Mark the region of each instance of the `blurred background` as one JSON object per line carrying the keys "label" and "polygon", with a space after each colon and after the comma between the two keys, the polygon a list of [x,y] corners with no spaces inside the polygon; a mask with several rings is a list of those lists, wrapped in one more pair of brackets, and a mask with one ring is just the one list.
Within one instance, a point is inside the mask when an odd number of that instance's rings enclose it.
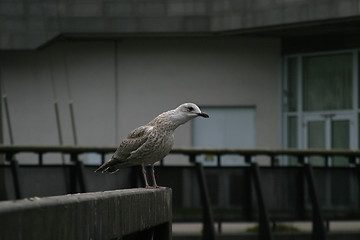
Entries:
{"label": "blurred background", "polygon": [[[312,202],[307,186],[298,177],[298,170],[304,162],[316,167],[315,180],[320,207],[329,214],[324,220],[327,231],[360,231],[359,158],[356,152],[360,143],[359,25],[360,3],[354,0],[221,0],[121,0],[59,0],[55,1],[25,0],[8,1],[0,0],[0,89],[2,94],[0,140],[3,146],[77,146],[108,147],[100,153],[94,150],[82,152],[78,159],[89,169],[85,176],[89,192],[135,186],[130,170],[124,170],[119,184],[119,176],[92,175],[91,171],[111,155],[112,151],[131,130],[148,122],[162,112],[172,109],[185,102],[193,102],[210,115],[209,119],[195,119],[192,123],[182,126],[176,131],[174,148],[179,149],[193,147],[219,149],[309,149],[324,150],[311,155],[282,154],[275,157],[271,154],[251,153],[251,160],[261,166],[262,185],[274,227],[277,220],[286,221],[303,231],[311,231],[311,216],[298,212],[311,210]],[[220,232],[230,226],[229,232],[246,232],[246,227],[240,227],[239,223],[256,221],[258,215],[244,217],[226,217],[227,211],[239,210],[239,216],[250,201],[258,205],[252,183],[247,184],[246,170],[249,165],[244,154],[209,153],[205,151],[195,157],[205,166],[211,201],[215,207],[221,208],[216,216]],[[22,193],[18,195],[10,167],[13,154],[3,155],[1,171],[1,199],[62,194],[78,190],[71,190],[61,167],[43,171],[39,164],[47,166],[72,166],[70,155],[56,151],[42,155],[40,150],[28,151],[18,150],[15,156],[20,167],[18,180]],[[178,208],[179,222],[201,222],[197,209],[201,206],[194,174],[190,170],[189,154],[170,154],[159,167],[159,183],[173,185],[174,206]],[[190,229],[179,224],[173,227],[180,235]],[[44,179],[51,176],[56,185],[44,187]],[[325,150],[339,150],[347,153],[331,156]],[[190,214],[183,216],[185,209],[196,208],[194,217]],[[178,175],[177,181],[171,179],[171,171]],[[243,199],[247,193],[255,196],[251,199]],[[221,229],[221,222],[232,222]],[[29,180],[36,182],[33,186],[26,186]],[[274,217],[278,210],[286,215]],[[202,228],[193,224],[196,233]],[[343,225],[336,221],[351,221]],[[297,202],[299,195],[305,200]]]}

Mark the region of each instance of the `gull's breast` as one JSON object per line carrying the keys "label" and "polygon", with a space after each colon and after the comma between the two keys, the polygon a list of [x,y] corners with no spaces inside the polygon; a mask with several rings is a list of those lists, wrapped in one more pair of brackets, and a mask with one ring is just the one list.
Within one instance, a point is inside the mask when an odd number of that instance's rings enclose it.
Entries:
{"label": "gull's breast", "polygon": [[151,134],[151,135],[149,140],[152,141],[151,148],[152,148],[147,155],[148,156],[144,156],[144,159],[147,164],[152,164],[163,159],[170,152],[174,142],[174,137],[173,133],[164,133],[162,132],[160,133]]}

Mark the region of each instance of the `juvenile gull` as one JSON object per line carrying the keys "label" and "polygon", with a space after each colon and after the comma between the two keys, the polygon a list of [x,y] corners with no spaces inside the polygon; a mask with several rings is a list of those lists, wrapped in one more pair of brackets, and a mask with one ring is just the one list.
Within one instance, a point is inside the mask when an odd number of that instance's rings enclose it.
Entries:
{"label": "juvenile gull", "polygon": [[[113,173],[119,170],[119,168],[140,165],[142,166],[142,172],[145,180],[146,188],[159,188],[156,182],[154,171],[154,163],[164,158],[170,151],[173,145],[174,139],[174,130],[181,125],[194,118],[200,116],[206,118],[210,117],[206,113],[202,112],[196,104],[192,103],[184,103],[175,109],[162,113],[150,122],[145,125],[139,127],[134,130],[122,141],[110,160],[109,160],[99,167],[95,172],[108,172]],[[151,169],[153,182],[153,186],[149,186],[146,175],[145,165],[151,164]]]}

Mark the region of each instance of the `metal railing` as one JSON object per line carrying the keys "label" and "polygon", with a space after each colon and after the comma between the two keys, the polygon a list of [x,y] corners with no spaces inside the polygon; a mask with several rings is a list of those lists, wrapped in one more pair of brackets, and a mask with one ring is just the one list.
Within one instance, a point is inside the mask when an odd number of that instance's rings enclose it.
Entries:
{"label": "metal railing", "polygon": [[[319,193],[316,184],[314,173],[314,169],[311,163],[310,157],[317,156],[321,156],[324,161],[324,169],[331,169],[328,164],[330,158],[341,156],[347,159],[348,167],[357,171],[360,180],[360,170],[359,163],[360,151],[344,150],[307,150],[285,149],[276,150],[262,149],[210,149],[190,148],[172,149],[171,154],[179,154],[187,156],[191,164],[195,167],[201,202],[203,210],[203,227],[204,239],[216,239],[214,224],[214,216],[208,188],[207,180],[202,163],[196,163],[196,157],[203,154],[211,154],[217,156],[217,167],[221,169],[222,165],[221,159],[223,155],[234,155],[243,156],[245,160],[245,165],[243,166],[249,174],[248,180],[253,183],[253,189],[256,200],[258,212],[259,234],[259,239],[273,239],[270,224],[270,218],[266,198],[264,195],[264,185],[262,173],[263,169],[278,167],[280,157],[291,157],[297,159],[297,168],[300,172],[301,198],[298,213],[305,210],[305,204],[304,195],[308,196],[310,200],[312,211],[313,239],[326,239],[327,233],[324,223],[324,216],[319,201]],[[115,148],[111,147],[70,147],[64,146],[48,147],[26,146],[0,146],[0,153],[4,154],[7,161],[11,166],[16,198],[22,198],[22,190],[20,185],[19,164],[15,156],[19,153],[31,152],[38,155],[38,165],[44,165],[43,156],[48,153],[59,153],[69,155],[72,163],[66,166],[71,167],[70,182],[70,189],[69,193],[82,192],[88,192],[87,182],[84,173],[84,163],[79,159],[79,155],[85,153],[96,153],[100,155],[102,163],[105,159],[105,155],[114,152]],[[268,165],[261,169],[255,158],[258,156],[265,156],[270,160]],[[246,214],[250,216],[248,219],[252,218],[251,207]],[[251,191],[248,197],[251,203]],[[280,166],[280,168],[285,168],[288,166]],[[165,166],[162,161],[161,166]]]}

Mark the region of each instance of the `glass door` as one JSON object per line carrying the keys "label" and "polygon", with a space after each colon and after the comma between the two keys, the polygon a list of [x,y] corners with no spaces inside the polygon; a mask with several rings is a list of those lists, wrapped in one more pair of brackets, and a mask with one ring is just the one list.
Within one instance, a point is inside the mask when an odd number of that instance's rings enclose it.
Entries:
{"label": "glass door", "polygon": [[[351,139],[354,137],[351,135],[355,133],[352,129],[354,124],[352,124],[351,119],[350,117],[340,116],[335,116],[331,119],[330,124],[330,129],[331,149],[350,149],[354,147],[355,146],[351,146]],[[331,160],[331,165],[334,166],[348,166],[349,162],[348,158],[347,158],[339,156],[337,157],[333,157]]]}
{"label": "glass door", "polygon": [[[304,144],[305,148],[312,149],[350,149],[352,148],[351,144],[354,132],[350,114],[312,114],[304,117]],[[340,157],[335,157],[327,159],[317,156],[313,156],[308,159],[310,163],[314,165],[323,166],[327,163],[330,166],[348,166],[349,162],[348,158]]]}
{"label": "glass door", "polygon": [[[344,51],[308,54],[303,54],[287,56],[285,61],[283,101],[284,111],[284,146],[288,148],[333,149],[357,149],[360,145],[360,99],[359,94],[360,90],[359,63],[360,55],[358,50]],[[337,157],[327,160],[317,157],[313,157],[309,159],[316,165],[321,165],[328,164],[334,166],[339,166],[344,165],[348,162],[345,158]],[[290,159],[289,164],[298,163]]]}
{"label": "glass door", "polygon": [[[327,140],[327,122],[325,118],[321,116],[309,116],[304,118],[304,142],[305,148],[312,149],[327,149],[326,138]],[[325,161],[326,161],[323,157],[317,156],[313,156],[308,159],[308,160],[311,164],[316,165],[321,165],[321,166],[325,165]]]}

